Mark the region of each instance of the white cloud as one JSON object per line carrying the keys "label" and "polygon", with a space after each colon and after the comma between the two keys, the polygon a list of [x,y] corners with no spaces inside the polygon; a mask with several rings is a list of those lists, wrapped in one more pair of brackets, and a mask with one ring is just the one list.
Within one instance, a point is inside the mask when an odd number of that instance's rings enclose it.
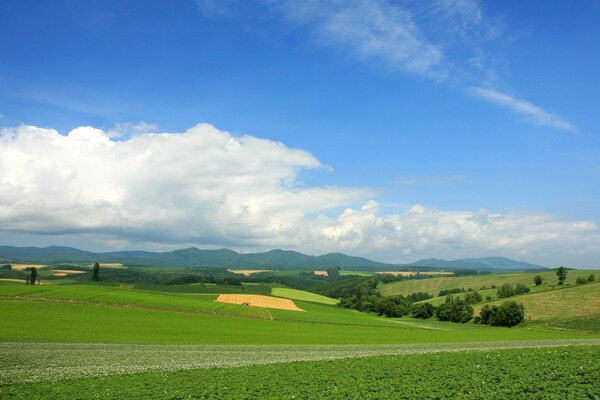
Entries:
{"label": "white cloud", "polygon": [[572,131],[576,131],[576,127],[571,123],[560,117],[544,110],[540,107],[533,104],[527,101],[515,98],[507,94],[493,89],[478,87],[473,87],[469,90],[475,95],[487,101],[504,106],[523,116],[528,120],[540,126],[546,126],[551,128]]}
{"label": "white cloud", "polygon": [[328,43],[344,47],[367,59],[377,59],[390,65],[407,71],[436,77],[440,77],[443,73],[440,68],[442,53],[440,49],[429,43],[413,20],[411,13],[401,6],[384,1],[366,0],[337,1],[325,2],[315,0],[299,1],[271,2],[290,20],[296,23],[308,25],[315,31],[320,39]]}
{"label": "white cloud", "polygon": [[[127,242],[134,247],[168,247],[186,244],[225,246],[247,250],[261,250],[278,247],[316,253],[343,251],[388,261],[410,261],[420,257],[458,257],[487,255],[526,256],[532,261],[567,264],[571,256],[591,260],[600,255],[600,236],[597,225],[587,220],[567,221],[548,214],[523,212],[501,215],[485,211],[444,211],[416,205],[399,214],[383,214],[369,190],[361,188],[299,186],[295,179],[302,169],[322,168],[322,164],[306,151],[288,148],[283,144],[250,136],[237,137],[202,123],[182,133],[141,134],[121,140],[112,140],[105,131],[89,127],[80,127],[63,136],[54,130],[25,126],[0,131],[0,230],[13,233],[94,236],[123,248]],[[362,207],[351,206],[358,202],[365,203]],[[346,208],[336,215],[335,209]]]}

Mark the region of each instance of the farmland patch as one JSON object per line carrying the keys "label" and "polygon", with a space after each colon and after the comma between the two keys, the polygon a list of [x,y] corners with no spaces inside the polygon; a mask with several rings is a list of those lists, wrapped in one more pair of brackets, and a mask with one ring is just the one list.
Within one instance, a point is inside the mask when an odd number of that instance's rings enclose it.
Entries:
{"label": "farmland patch", "polygon": [[296,306],[296,305],[292,300],[260,295],[232,294],[220,294],[216,301],[219,302],[258,307],[265,308],[272,308],[296,311],[305,311]]}

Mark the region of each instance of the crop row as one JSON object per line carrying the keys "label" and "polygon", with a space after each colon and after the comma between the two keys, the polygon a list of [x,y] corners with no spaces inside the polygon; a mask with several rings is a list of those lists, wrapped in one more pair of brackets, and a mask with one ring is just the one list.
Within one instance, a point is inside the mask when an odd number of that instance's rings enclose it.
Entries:
{"label": "crop row", "polygon": [[153,371],[170,371],[282,363],[364,357],[383,355],[403,355],[421,353],[452,352],[471,350],[492,349],[544,347],[590,344],[600,344],[599,340],[560,340],[427,344],[381,345],[151,345],[21,342],[0,342],[0,384],[23,382],[53,381],[76,378],[131,374]]}

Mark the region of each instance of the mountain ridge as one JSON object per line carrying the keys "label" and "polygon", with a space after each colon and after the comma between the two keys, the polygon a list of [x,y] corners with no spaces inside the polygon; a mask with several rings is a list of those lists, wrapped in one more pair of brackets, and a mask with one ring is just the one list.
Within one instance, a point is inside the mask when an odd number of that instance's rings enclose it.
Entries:
{"label": "mountain ridge", "polygon": [[420,270],[435,269],[472,269],[480,271],[499,270],[511,271],[545,269],[543,266],[501,257],[470,258],[455,260],[448,260],[432,258],[419,260],[409,264],[394,264],[375,261],[361,257],[351,256],[341,253],[329,253],[317,256],[304,254],[296,251],[275,249],[264,252],[248,253],[241,253],[228,249],[205,250],[194,247],[167,252],[134,251],[93,252],[65,246],[33,247],[0,246],[0,257],[10,261],[46,263],[77,262],[119,262],[132,265],[151,267],[181,267],[267,269],[289,269],[293,268],[304,269],[339,267],[349,270],[362,270],[380,271],[406,269]]}

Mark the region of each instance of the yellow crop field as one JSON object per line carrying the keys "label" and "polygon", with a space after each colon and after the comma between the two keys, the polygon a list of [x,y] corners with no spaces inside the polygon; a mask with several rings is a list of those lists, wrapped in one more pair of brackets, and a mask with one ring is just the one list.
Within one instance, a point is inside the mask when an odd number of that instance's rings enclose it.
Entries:
{"label": "yellow crop field", "polygon": [[72,270],[64,270],[56,269],[58,270],[53,270],[55,276],[59,276],[56,274],[64,274],[61,276],[64,276],[68,274],[81,274],[86,273],[86,271]]}
{"label": "yellow crop field", "polygon": [[328,272],[327,271],[317,270],[318,271],[314,271],[314,275],[322,276],[326,277],[328,276]]}
{"label": "yellow crop field", "polygon": [[[400,276],[413,276],[417,274],[418,273],[414,271],[384,271],[382,272],[377,272],[377,274],[387,275]],[[441,271],[428,271],[426,272],[418,272],[421,275],[431,275],[450,276],[455,274],[451,272]]]}
{"label": "yellow crop field", "polygon": [[226,271],[236,274],[240,274],[246,276],[250,276],[251,274],[265,272],[272,272],[272,270],[249,270],[233,269],[229,269]]}
{"label": "yellow crop field", "polygon": [[267,308],[273,308],[296,311],[305,311],[296,306],[296,305],[292,300],[267,296],[259,295],[233,294],[220,294],[216,301],[225,303],[245,305],[249,306]]}
{"label": "yellow crop field", "polygon": [[[102,268],[115,268],[113,269],[125,268],[122,263],[99,263],[99,266]],[[93,267],[94,264],[89,264],[89,267]]]}
{"label": "yellow crop field", "polygon": [[15,270],[23,270],[29,268],[35,267],[37,269],[43,268],[47,267],[47,265],[35,264],[10,264],[12,269]]}

